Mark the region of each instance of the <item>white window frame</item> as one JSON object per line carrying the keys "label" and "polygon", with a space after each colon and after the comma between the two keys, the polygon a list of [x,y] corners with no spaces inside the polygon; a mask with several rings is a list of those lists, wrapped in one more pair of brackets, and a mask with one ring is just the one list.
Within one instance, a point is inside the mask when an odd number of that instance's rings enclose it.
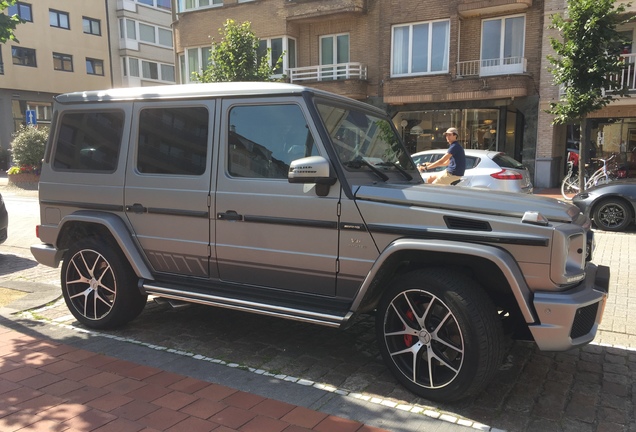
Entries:
{"label": "white window frame", "polygon": [[[527,20],[525,14],[513,15],[487,19],[483,19],[481,25],[480,67],[480,76],[486,76],[508,74],[517,74],[525,72],[525,49]],[[521,52],[519,56],[509,57],[504,57],[504,49],[506,41],[505,32],[507,19],[519,18],[523,18],[523,27],[521,48]],[[500,36],[499,57],[495,59],[483,59],[484,37],[484,23],[493,21],[500,21]],[[487,41],[487,43],[492,43],[492,41]]]}
{"label": "white window frame", "polygon": [[154,4],[150,5],[140,0],[132,0],[130,1],[135,1],[135,3],[148,7],[150,7],[164,11],[171,11],[171,2],[167,2],[170,6],[169,8],[158,6],[158,1],[160,0],[149,0]]}
{"label": "white window frame", "polygon": [[[323,80],[342,79],[346,78],[346,72],[347,68],[346,66],[328,67],[332,65],[340,64],[337,59],[339,54],[338,47],[338,37],[347,36],[347,51],[346,55],[347,59],[346,63],[350,63],[351,59],[350,55],[351,49],[351,37],[349,33],[339,33],[337,34],[333,34],[323,35],[319,37],[319,59],[320,63],[319,80]],[[332,38],[332,47],[334,58],[332,63],[323,63],[323,40],[328,38]]]}
{"label": "white window frame", "polygon": [[[184,49],[184,53],[179,55],[179,64],[181,83],[189,83],[196,82],[192,80],[192,73],[196,72],[201,73],[204,69],[205,64],[207,69],[208,59],[204,57],[204,51],[206,48],[211,55],[212,46],[200,46],[198,47],[187,47]],[[196,50],[196,66],[198,70],[191,70],[190,61],[190,55],[193,50]],[[185,70],[182,69],[185,64]],[[182,62],[182,57],[184,62]]]}
{"label": "white window frame", "polygon": [[[203,9],[223,6],[223,0],[177,0],[177,5],[178,13],[186,12],[199,9]],[[190,3],[194,6],[190,7],[186,7],[186,3]]]}
{"label": "white window frame", "polygon": [[[173,39],[173,34],[172,29],[128,18],[119,18],[120,36],[125,40],[132,40],[137,42],[143,44],[169,49],[173,49],[174,42]],[[140,30],[140,24],[153,28],[155,43],[147,41],[141,39]],[[159,43],[159,29],[169,32],[171,35],[171,45],[166,45]],[[129,37],[128,33],[127,22],[129,21],[134,23],[135,33],[134,37]]]}
{"label": "white window frame", "polygon": [[[442,74],[449,73],[450,37],[450,19],[444,19],[442,20],[437,20],[417,22],[392,26],[391,31],[391,77],[397,77],[416,76]],[[428,25],[428,58],[426,67],[426,71],[413,72],[413,30],[415,26],[424,25]],[[433,44],[433,26],[437,23],[447,23],[444,45],[445,45],[444,60],[444,67],[440,70],[432,70],[433,50],[435,48]],[[395,57],[398,53],[395,50],[395,30],[408,27],[408,39],[406,49],[408,49],[407,64],[407,68],[406,72],[397,72],[395,69]]]}
{"label": "white window frame", "polygon": [[[176,83],[176,72],[175,65],[134,57],[127,56],[121,58],[122,63],[123,75],[141,79],[140,80],[170,83]],[[143,71],[143,62],[157,64],[158,79],[145,77]],[[162,68],[166,66],[172,68],[173,72],[173,80],[164,79]],[[137,74],[131,74],[130,62],[132,60],[138,65],[134,68],[137,70]]]}
{"label": "white window frame", "polygon": [[[293,40],[295,44],[295,48],[297,47],[298,43],[296,39],[289,36],[284,35],[282,36],[275,36],[273,37],[260,39],[261,42],[266,42],[267,48],[271,50],[273,40],[281,39],[282,43],[283,61],[281,66],[282,68],[282,73],[273,75],[272,78],[280,78],[291,68],[296,67],[296,65],[289,65],[289,53],[291,52],[289,48],[289,40]],[[270,51],[270,67],[273,67],[276,59],[274,59]],[[294,51],[294,58],[297,59],[297,53],[298,52]]]}

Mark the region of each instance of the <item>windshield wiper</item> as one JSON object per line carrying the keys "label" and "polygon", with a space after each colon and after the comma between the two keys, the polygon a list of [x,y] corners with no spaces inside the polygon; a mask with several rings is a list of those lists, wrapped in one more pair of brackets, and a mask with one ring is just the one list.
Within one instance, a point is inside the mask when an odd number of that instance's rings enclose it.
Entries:
{"label": "windshield wiper", "polygon": [[413,178],[411,175],[398,164],[393,162],[386,161],[381,163],[376,164],[376,166],[388,166],[396,168],[405,178],[408,181],[412,180]]}
{"label": "windshield wiper", "polygon": [[343,165],[350,168],[358,169],[363,166],[367,166],[369,168],[379,177],[385,182],[390,178],[381,171],[374,166],[374,165],[362,158],[358,158],[350,161],[343,162]]}

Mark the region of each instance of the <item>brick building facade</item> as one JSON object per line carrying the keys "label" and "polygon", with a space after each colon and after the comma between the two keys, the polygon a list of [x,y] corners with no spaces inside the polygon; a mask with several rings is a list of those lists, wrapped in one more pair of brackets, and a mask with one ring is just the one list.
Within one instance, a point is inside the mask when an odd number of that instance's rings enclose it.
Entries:
{"label": "brick building facade", "polygon": [[212,38],[220,40],[219,30],[229,17],[237,22],[250,21],[254,32],[272,48],[280,45],[285,52],[283,74],[288,81],[342,94],[385,108],[392,116],[412,152],[446,146],[442,133],[449,126],[459,127],[464,147],[502,150],[534,169],[537,135],[542,34],[544,23],[543,0],[508,0],[486,1],[462,0],[420,2],[415,0],[176,0],[173,6],[176,56],[180,59],[180,82],[188,82],[190,74],[204,68]]}

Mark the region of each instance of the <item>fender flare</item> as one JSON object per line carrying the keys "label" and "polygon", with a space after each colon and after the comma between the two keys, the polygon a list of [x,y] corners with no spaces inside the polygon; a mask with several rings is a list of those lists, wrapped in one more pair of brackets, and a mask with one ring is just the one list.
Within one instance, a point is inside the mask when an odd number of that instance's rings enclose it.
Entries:
{"label": "fender flare", "polygon": [[526,283],[522,272],[514,258],[505,250],[492,246],[480,244],[438,240],[399,239],[391,243],[380,255],[365,278],[357,295],[352,304],[351,311],[355,313],[358,309],[385,262],[394,254],[401,251],[422,251],[438,253],[447,253],[471,256],[483,258],[492,262],[499,268],[509,284],[523,316],[527,323],[536,322],[537,318],[532,307],[532,293]]}
{"label": "fender flare", "polygon": [[[107,229],[115,240],[134,271],[142,279],[154,280],[154,279],[143,257],[139,251],[136,244],[132,239],[132,235],[128,227],[121,218],[116,215],[109,213],[104,213],[97,211],[81,210],[65,216],[60,222],[58,233],[61,233],[67,223],[80,222],[102,225]],[[56,242],[56,247],[59,240],[59,236]],[[122,233],[127,234],[122,237]]]}

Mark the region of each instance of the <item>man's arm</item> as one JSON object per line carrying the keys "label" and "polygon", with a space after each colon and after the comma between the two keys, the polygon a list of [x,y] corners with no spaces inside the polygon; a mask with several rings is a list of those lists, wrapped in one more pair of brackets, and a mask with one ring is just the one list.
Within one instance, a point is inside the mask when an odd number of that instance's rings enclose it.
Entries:
{"label": "man's arm", "polygon": [[443,157],[432,163],[428,163],[420,167],[427,170],[429,169],[433,169],[440,166],[447,166],[449,163],[452,156],[450,153],[446,153]]}

